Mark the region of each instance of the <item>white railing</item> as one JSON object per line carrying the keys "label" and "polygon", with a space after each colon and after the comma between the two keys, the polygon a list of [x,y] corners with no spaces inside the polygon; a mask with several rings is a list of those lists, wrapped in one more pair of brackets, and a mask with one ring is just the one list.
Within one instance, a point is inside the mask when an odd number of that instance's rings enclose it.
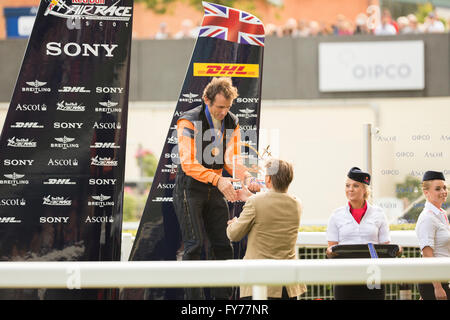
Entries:
{"label": "white railing", "polygon": [[[299,232],[296,244],[297,248],[300,247],[327,247],[326,232]],[[417,237],[414,231],[409,230],[409,231],[390,231],[391,239],[391,243],[399,245],[405,247],[418,247],[419,245]],[[121,261],[127,261],[129,257],[132,247],[134,239],[130,233],[123,232],[122,237],[122,252]],[[137,229],[139,224],[140,223],[124,223],[124,230],[130,230]]]}
{"label": "white railing", "polygon": [[266,299],[264,287],[272,285],[286,285],[298,283],[311,284],[362,284],[373,285],[387,283],[411,283],[440,281],[445,282],[450,279],[450,258],[405,258],[403,259],[362,259],[298,260],[237,260],[215,261],[162,261],[140,262],[0,262],[0,288],[63,288],[74,289],[97,288],[122,288],[217,287],[246,285],[254,287],[254,298]]}

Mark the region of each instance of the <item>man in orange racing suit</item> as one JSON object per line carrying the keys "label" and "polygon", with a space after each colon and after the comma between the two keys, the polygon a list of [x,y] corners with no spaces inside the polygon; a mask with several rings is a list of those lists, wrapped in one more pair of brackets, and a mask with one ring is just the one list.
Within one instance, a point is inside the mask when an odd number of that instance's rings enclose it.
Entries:
{"label": "man in orange racing suit", "polygon": [[[233,101],[238,95],[237,90],[232,84],[231,78],[213,78],[203,91],[203,104],[184,113],[177,122],[177,133],[180,163],[173,193],[173,202],[176,214],[180,225],[184,247],[183,260],[200,260],[204,241],[203,231],[204,229],[210,243],[214,259],[219,260],[233,259],[233,250],[230,242],[226,234],[227,222],[229,218],[229,213],[227,200],[232,202],[237,201],[237,195],[232,183],[240,181],[249,187],[250,191],[259,191],[259,186],[240,160],[240,130],[237,116],[230,112]],[[231,295],[231,288],[216,288],[210,291],[214,299],[229,299]],[[203,288],[187,288],[185,292],[185,299],[204,299]],[[223,177],[222,172],[224,168],[232,175],[234,169],[236,179]]]}

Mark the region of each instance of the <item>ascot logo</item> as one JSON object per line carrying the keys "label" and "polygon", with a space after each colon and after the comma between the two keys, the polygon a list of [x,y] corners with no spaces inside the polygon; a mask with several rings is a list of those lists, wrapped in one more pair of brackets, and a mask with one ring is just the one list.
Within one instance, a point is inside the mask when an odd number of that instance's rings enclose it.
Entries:
{"label": "ascot logo", "polygon": [[60,111],[79,112],[84,112],[86,107],[81,104],[75,103],[70,103],[62,101],[57,103],[57,106],[56,110]]}
{"label": "ascot logo", "polygon": [[159,189],[174,189],[175,184],[171,184],[159,183],[157,187]]}
{"label": "ascot logo", "polygon": [[182,94],[183,98],[180,98],[179,101],[182,102],[187,102],[189,103],[200,102],[201,104],[202,100],[198,94],[194,94],[190,92],[191,93],[186,94]]}
{"label": "ascot logo", "polygon": [[240,125],[240,129],[245,131],[250,130],[257,130],[257,126],[255,125]]}
{"label": "ascot logo", "polygon": [[180,111],[176,110],[174,114],[174,117],[178,117],[183,115],[184,113],[184,111]]}
{"label": "ascot logo", "polygon": [[443,152],[425,152],[424,157],[429,158],[443,158],[444,156]]}
{"label": "ascot logo", "polygon": [[14,138],[8,139],[8,143],[7,145],[8,147],[23,148],[35,148],[37,145],[37,143],[27,138],[19,139],[21,138],[16,139],[16,137],[12,137]]}
{"label": "ascot logo", "polygon": [[96,4],[105,4],[100,1],[94,1],[72,0],[72,5],[67,5],[65,0],[49,0],[50,2],[43,16],[52,15],[58,17],[72,20],[75,19],[80,19],[102,21],[124,21],[128,22],[131,18],[132,14],[132,7],[126,6],[116,6],[121,1],[119,0],[110,6]]}
{"label": "ascot logo", "polygon": [[99,105],[103,106],[101,107],[103,108],[97,107],[96,106],[95,111],[98,112],[106,112],[107,114],[114,113],[118,113],[122,111],[121,108],[115,108],[118,104],[118,102],[114,102],[107,100],[109,101],[103,102],[99,102]]}
{"label": "ascot logo", "polygon": [[425,172],[425,170],[413,170],[408,174],[414,177],[423,177],[423,176]]}
{"label": "ascot logo", "polygon": [[23,198],[12,198],[8,199],[1,199],[0,202],[0,206],[25,206],[26,204],[26,200]]}
{"label": "ascot logo", "polygon": [[39,105],[41,104],[18,104],[16,108],[16,111],[47,111],[47,107],[45,104]]}
{"label": "ascot logo", "polygon": [[98,166],[116,166],[118,165],[118,161],[117,160],[113,160],[109,157],[100,158],[97,154],[97,156],[93,158],[91,158],[91,165]]}
{"label": "ascot logo", "polygon": [[11,174],[4,174],[4,177],[11,180],[0,180],[0,185],[13,185],[11,186],[25,185],[29,184],[29,180],[23,180],[20,178],[22,178],[26,175],[22,174],[19,174],[14,172]]}
{"label": "ascot logo", "polygon": [[114,218],[112,217],[108,217],[104,216],[100,217],[92,217],[88,216],[85,220],[85,223],[112,223],[114,222]]}
{"label": "ascot logo", "polygon": [[95,124],[93,126],[94,129],[121,129],[121,124],[119,123],[101,123],[95,122]]}
{"label": "ascot logo", "polygon": [[72,166],[78,166],[78,162],[79,163],[77,159],[54,159],[50,158],[48,164],[46,165],[51,166],[61,166],[65,167]]}
{"label": "ascot logo", "polygon": [[50,146],[52,148],[60,148],[64,150],[70,149],[73,148],[79,148],[79,144],[73,143],[69,143],[75,140],[75,138],[69,138],[71,137],[63,136],[65,137],[54,138],[55,140],[59,142],[60,143],[51,143]]}
{"label": "ascot logo", "polygon": [[72,200],[68,199],[70,198],[58,197],[54,197],[50,195],[46,196],[48,197],[43,197],[43,205],[54,206],[69,206],[72,204]]}
{"label": "ascot logo", "polygon": [[43,92],[51,92],[51,89],[47,87],[43,87],[47,84],[47,82],[43,82],[37,80],[30,82],[26,82],[26,84],[30,87],[22,87],[22,92],[32,92],[36,94]]}

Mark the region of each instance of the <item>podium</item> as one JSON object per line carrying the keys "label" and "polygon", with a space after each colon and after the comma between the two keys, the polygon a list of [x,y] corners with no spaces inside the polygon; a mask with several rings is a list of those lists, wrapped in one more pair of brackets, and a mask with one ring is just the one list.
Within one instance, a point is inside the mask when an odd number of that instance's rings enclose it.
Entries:
{"label": "podium", "polygon": [[329,258],[337,258],[341,259],[350,258],[393,258],[401,256],[402,252],[401,247],[397,245],[393,244],[362,244],[340,245],[336,245],[331,248],[334,255]]}
{"label": "podium", "polygon": [[[393,244],[375,244],[369,243],[366,244],[336,245],[331,248],[332,255],[327,258],[334,259],[366,258],[391,258],[400,257],[402,253],[402,250],[400,246]],[[378,287],[373,288],[369,288],[368,285],[334,285],[334,295],[336,300],[385,300],[385,286],[380,284]]]}

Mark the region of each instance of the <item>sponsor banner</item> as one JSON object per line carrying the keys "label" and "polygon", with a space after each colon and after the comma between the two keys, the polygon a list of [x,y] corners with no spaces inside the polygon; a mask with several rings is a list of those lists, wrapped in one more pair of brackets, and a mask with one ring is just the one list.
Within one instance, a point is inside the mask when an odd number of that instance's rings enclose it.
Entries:
{"label": "sponsor banner", "polygon": [[319,44],[319,91],[324,92],[367,91],[414,90],[423,90],[425,86],[424,59],[424,41],[393,41],[359,42],[345,43],[327,42]]}
{"label": "sponsor banner", "polygon": [[240,77],[259,78],[259,64],[243,64],[221,63],[194,63],[193,74],[197,77],[201,76],[204,77]]}
{"label": "sponsor banner", "polygon": [[[140,223],[129,260],[137,261],[146,260],[177,260],[177,252],[182,251],[181,234],[173,205],[173,191],[179,158],[176,134],[176,122],[183,113],[197,106],[202,103],[201,95],[205,87],[214,76],[227,76],[232,78],[233,85],[237,87],[240,99],[235,101],[230,111],[238,115],[241,124],[245,124],[246,128],[258,131],[259,123],[261,88],[263,53],[264,46],[246,43],[242,38],[233,38],[232,33],[238,33],[242,30],[230,30],[229,38],[209,36],[205,33],[197,39],[175,110],[174,115],[171,122],[167,124],[168,131],[157,169]],[[146,295],[155,299],[183,299],[183,289],[146,289]],[[124,299],[144,299],[143,290],[124,290]],[[215,5],[204,3],[202,5],[216,9],[220,8],[229,13],[231,9],[238,13],[242,11]],[[232,208],[232,214],[238,215],[242,209],[241,205],[229,204]],[[210,27],[214,29],[212,15],[208,14],[208,18],[203,21]],[[257,148],[257,133],[247,138]],[[236,250],[238,259],[242,257],[238,252],[244,253],[246,248]],[[243,147],[242,152],[250,152],[248,148]],[[253,16],[247,14],[248,20]],[[215,63],[206,63],[211,60]]]}
{"label": "sponsor banner", "polygon": [[[16,83],[0,139],[0,254],[2,260],[27,261],[120,261],[124,176],[125,162],[133,4],[133,0],[41,0],[34,25]],[[13,290],[13,298],[31,299],[118,299],[118,289],[74,290],[45,290]],[[8,292],[0,289],[0,299],[9,299]]]}

